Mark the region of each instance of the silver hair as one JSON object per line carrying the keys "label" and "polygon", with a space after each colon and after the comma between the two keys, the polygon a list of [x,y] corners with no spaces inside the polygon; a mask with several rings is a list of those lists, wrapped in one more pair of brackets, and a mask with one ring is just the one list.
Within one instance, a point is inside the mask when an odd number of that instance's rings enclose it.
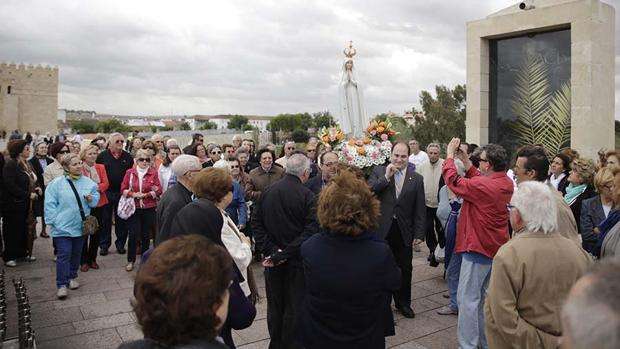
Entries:
{"label": "silver hair", "polygon": [[183,154],[180,155],[172,162],[171,167],[172,172],[179,178],[183,177],[186,173],[193,170],[198,171],[202,169],[202,166],[198,157],[191,155]]}
{"label": "silver hair", "polygon": [[178,145],[178,141],[174,138],[169,138],[166,142],[166,146],[169,147],[174,144],[174,145]]}
{"label": "silver hair", "polygon": [[111,133],[108,138],[109,139],[111,139],[115,137],[124,137],[121,133],[117,132],[113,132],[115,133]]}
{"label": "silver hair", "polygon": [[157,133],[156,133],[151,136],[151,140],[159,139],[163,139],[163,136],[161,134]]}
{"label": "silver hair", "polygon": [[68,153],[68,154],[63,155],[60,160],[60,163],[63,168],[64,169],[68,171],[69,169],[69,165],[74,158],[76,158],[79,160],[81,160],[79,156],[76,154],[72,153]]}
{"label": "silver hair", "polygon": [[226,170],[229,174],[230,172],[230,166],[228,161],[224,159],[220,159],[213,164],[213,168],[217,168]]}
{"label": "silver hair", "polygon": [[557,218],[557,205],[553,193],[548,185],[535,181],[528,181],[521,184],[513,195],[511,201],[512,205],[517,208],[528,230],[532,232],[536,232],[541,231],[546,234],[557,231],[558,227]]}
{"label": "silver hair", "polygon": [[563,335],[570,338],[571,348],[576,349],[588,349],[592,348],[603,349],[615,349],[620,348],[620,301],[618,296],[620,292],[620,278],[617,277],[620,272],[620,263],[616,260],[607,259],[595,264],[592,270],[585,275],[578,281],[577,290],[572,290],[562,311],[562,316],[566,330]]}
{"label": "silver hair", "polygon": [[286,166],[286,173],[299,177],[303,176],[306,170],[310,169],[310,161],[305,155],[297,153],[290,156],[287,161]]}
{"label": "silver hair", "polygon": [[427,152],[431,147],[435,147],[439,149],[440,152],[441,150],[441,146],[437,143],[429,143],[426,148]]}
{"label": "silver hair", "polygon": [[214,143],[210,143],[207,147],[207,154],[211,154],[212,151],[217,148],[221,150],[223,149],[220,146],[220,145]]}

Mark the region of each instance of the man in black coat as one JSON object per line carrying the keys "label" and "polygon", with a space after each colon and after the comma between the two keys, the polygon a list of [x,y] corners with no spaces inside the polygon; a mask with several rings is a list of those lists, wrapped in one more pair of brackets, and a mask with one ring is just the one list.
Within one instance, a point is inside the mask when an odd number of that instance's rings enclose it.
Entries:
{"label": "man in black coat", "polygon": [[317,196],[335,173],[336,173],[338,161],[338,155],[332,151],[323,153],[320,157],[321,169],[318,175],[314,176],[305,183],[305,186],[312,190]]}
{"label": "man in black coat", "polygon": [[267,299],[267,318],[270,337],[269,349],[294,349],[303,347],[294,339],[294,323],[303,295],[305,287],[303,271],[300,255],[300,246],[309,237],[318,231],[315,196],[303,183],[307,181],[311,172],[309,159],[304,154],[295,154],[288,158],[285,177],[263,191],[256,205],[251,221],[253,233],[260,250],[267,256],[264,262]]}
{"label": "man in black coat", "polygon": [[410,154],[409,146],[405,143],[395,143],[392,150],[389,166],[378,166],[374,168],[369,179],[369,184],[381,203],[379,225],[377,232],[388,241],[402,274],[402,286],[393,296],[396,308],[406,317],[412,318],[416,315],[411,308],[411,285],[413,252],[412,244],[420,244],[425,236],[425,230],[426,210],[423,177],[414,171],[415,166],[407,161]]}
{"label": "man in black coat", "polygon": [[172,233],[171,228],[173,221],[181,209],[192,202],[192,177],[201,170],[202,166],[199,159],[195,156],[183,154],[177,157],[171,165],[172,170],[177,179],[177,184],[171,186],[162,196],[158,204],[157,209],[158,232],[155,241],[155,246],[168,239]]}
{"label": "man in black coat", "polygon": [[134,161],[131,155],[123,149],[124,138],[122,134],[118,133],[112,133],[109,138],[109,148],[98,155],[96,163],[104,165],[109,181],[109,188],[106,192],[109,204],[104,206],[102,212],[102,222],[99,245],[100,247],[100,255],[104,256],[108,254],[108,250],[111,244],[112,217],[114,214],[115,233],[117,238],[115,242],[116,247],[119,254],[123,254],[126,252],[125,247],[128,233],[127,228],[127,221],[120,218],[117,213],[117,209],[121,194],[120,188],[124,177],[127,170],[133,167]]}

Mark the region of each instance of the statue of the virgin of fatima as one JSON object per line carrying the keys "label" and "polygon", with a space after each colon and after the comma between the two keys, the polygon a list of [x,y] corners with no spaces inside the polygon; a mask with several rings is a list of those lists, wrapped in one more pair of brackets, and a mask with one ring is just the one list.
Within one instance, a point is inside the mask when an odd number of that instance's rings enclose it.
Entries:
{"label": "statue of the virgin of fatima", "polygon": [[340,105],[339,124],[345,134],[356,136],[361,136],[364,130],[370,121],[365,114],[362,101],[362,92],[361,87],[354,73],[353,55],[357,54],[350,41],[349,47],[344,49],[345,60],[343,64],[342,77],[339,86],[339,97]]}

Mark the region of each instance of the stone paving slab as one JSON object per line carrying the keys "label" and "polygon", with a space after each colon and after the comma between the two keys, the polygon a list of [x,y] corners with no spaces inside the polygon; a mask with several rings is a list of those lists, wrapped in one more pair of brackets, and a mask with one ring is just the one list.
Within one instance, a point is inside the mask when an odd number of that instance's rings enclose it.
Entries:
{"label": "stone paving slab", "polygon": [[[15,317],[10,314],[16,307],[10,282],[12,277],[23,278],[27,284],[38,347],[43,349],[58,348],[66,349],[77,348],[99,349],[116,348],[123,342],[141,338],[142,334],[130,304],[133,294],[133,283],[135,272],[125,272],[126,255],[118,255],[113,247],[107,257],[98,256],[99,269],[79,274],[78,280],[82,286],[77,290],[71,290],[67,299],[63,301],[56,300],[55,270],[50,239],[39,238],[35,242],[35,254],[39,260],[33,263],[19,262],[16,268],[5,268],[7,275],[7,285],[9,336],[16,335]],[[412,349],[456,348],[456,316],[443,316],[436,314],[436,310],[449,302],[443,295],[447,289],[442,266],[432,269],[426,260],[429,251],[414,253],[413,265],[412,306],[416,314],[416,319],[407,319],[395,311],[396,335],[386,339],[386,348]],[[257,306],[257,316],[251,328],[233,332],[233,337],[239,349],[257,349],[268,348],[269,341],[266,319],[267,301],[265,297],[264,276],[261,265],[255,263],[253,267],[261,298]]]}

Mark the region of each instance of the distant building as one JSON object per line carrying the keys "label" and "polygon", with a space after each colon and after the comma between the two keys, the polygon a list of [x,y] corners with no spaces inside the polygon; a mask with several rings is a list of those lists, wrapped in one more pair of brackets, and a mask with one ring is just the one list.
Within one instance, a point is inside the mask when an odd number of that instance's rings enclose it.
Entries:
{"label": "distant building", "polygon": [[0,63],[0,130],[10,131],[17,129],[23,132],[33,132],[38,130],[42,133],[50,131],[54,134],[57,130],[58,108],[58,67],[43,66],[37,65],[12,64]]}

